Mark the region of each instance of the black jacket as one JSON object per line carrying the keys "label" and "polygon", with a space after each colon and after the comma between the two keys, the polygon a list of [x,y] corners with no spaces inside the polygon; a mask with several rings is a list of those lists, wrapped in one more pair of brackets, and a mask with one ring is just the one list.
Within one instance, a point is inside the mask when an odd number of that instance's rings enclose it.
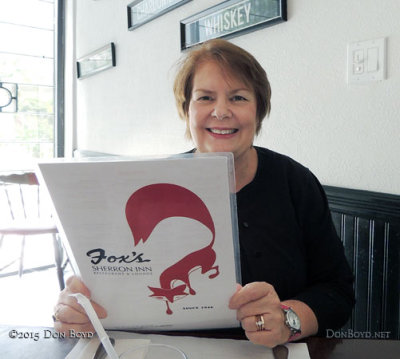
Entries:
{"label": "black jacket", "polygon": [[256,147],[258,158],[258,167],[254,180],[237,192],[237,201],[241,262],[242,284],[257,281],[264,281],[273,285],[281,300],[296,299],[306,303],[314,312],[317,318],[319,327],[319,335],[325,335],[327,329],[338,329],[346,323],[354,305],[353,276],[345,257],[342,244],[336,233],[331,217],[325,193],[316,177],[306,168],[290,158],[264,148]]}

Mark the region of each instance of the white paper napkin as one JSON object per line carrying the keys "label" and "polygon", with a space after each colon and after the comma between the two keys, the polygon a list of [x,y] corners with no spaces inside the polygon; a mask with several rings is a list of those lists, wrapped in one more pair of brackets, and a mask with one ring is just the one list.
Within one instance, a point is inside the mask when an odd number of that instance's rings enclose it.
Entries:
{"label": "white paper napkin", "polygon": [[[65,359],[92,359],[100,343],[98,337],[90,339],[80,339],[78,343],[74,347]],[[114,348],[119,355],[133,348],[134,347],[147,345],[151,342],[147,339],[116,339]],[[135,357],[131,358],[138,359],[145,359],[146,350],[135,352]]]}
{"label": "white paper napkin", "polygon": [[[274,357],[271,349],[258,345],[256,345],[246,340],[218,339],[201,338],[195,337],[181,336],[153,335],[115,331],[107,333],[116,338],[117,352],[120,353],[136,345],[152,343],[172,345],[184,351],[187,355],[189,359],[255,359],[273,359]],[[65,359],[92,359],[93,356],[99,342],[96,336],[96,339],[81,339]],[[289,359],[310,359],[307,344],[303,343],[289,343],[285,345],[289,350]],[[128,342],[123,348],[119,349],[119,343]],[[94,346],[91,349],[84,347],[89,344]]]}

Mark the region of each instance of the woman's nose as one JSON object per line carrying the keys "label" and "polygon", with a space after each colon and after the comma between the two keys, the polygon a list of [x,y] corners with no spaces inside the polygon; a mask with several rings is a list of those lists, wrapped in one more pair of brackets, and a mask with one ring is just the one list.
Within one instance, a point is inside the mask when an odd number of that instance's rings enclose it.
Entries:
{"label": "woman's nose", "polygon": [[216,118],[218,120],[222,120],[231,116],[231,112],[228,101],[224,99],[220,99],[215,102],[215,106],[213,112],[212,111],[212,116]]}

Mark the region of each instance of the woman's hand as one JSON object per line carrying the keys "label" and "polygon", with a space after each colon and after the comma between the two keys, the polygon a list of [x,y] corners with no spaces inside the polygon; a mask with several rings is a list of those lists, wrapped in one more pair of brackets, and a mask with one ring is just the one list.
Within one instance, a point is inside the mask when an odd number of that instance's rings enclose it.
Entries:
{"label": "woman's hand", "polygon": [[[290,336],[290,329],[285,325],[284,314],[282,309],[280,300],[273,286],[265,282],[253,282],[241,287],[239,284],[236,293],[230,298],[229,307],[237,310],[237,318],[241,323],[247,337],[250,341],[256,344],[260,344],[271,348],[287,342]],[[263,316],[265,330],[261,331],[257,331],[256,318],[259,314]]]}
{"label": "woman's hand", "polygon": [[[95,331],[83,307],[77,302],[76,298],[68,296],[73,293],[81,293],[90,299],[91,295],[89,290],[78,277],[72,276],[67,280],[65,289],[60,293],[57,304],[54,309],[54,316],[55,320],[54,325],[55,330],[59,332],[64,333],[68,336],[70,335],[72,331],[79,332],[90,332],[94,333]],[[106,310],[101,306],[91,300],[91,303],[99,318],[105,318],[107,314]]]}

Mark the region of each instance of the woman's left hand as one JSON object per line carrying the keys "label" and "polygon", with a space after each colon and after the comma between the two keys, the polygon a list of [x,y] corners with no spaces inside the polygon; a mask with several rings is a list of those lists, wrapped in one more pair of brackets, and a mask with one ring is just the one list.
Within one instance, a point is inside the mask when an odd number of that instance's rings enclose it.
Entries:
{"label": "woman's left hand", "polygon": [[[265,282],[254,282],[248,284],[243,287],[239,285],[237,291],[231,298],[229,304],[229,308],[237,310],[237,319],[240,321],[248,339],[253,343],[263,345],[271,348],[287,342],[290,336],[290,330],[285,324],[283,311],[281,308],[281,302],[273,286]],[[256,318],[257,315],[263,315],[265,330],[257,331]]]}

